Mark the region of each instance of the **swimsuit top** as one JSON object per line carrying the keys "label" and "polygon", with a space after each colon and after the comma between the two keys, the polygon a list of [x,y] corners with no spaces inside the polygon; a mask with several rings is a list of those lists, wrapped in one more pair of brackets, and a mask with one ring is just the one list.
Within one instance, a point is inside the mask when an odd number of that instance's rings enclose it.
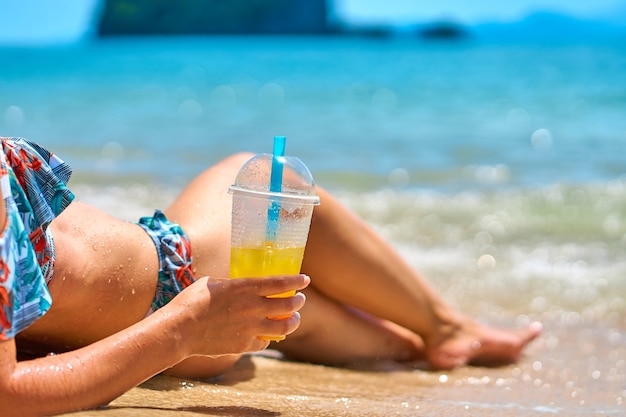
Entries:
{"label": "swimsuit top", "polygon": [[71,168],[59,158],[38,145],[21,138],[0,138],[2,147],[0,154],[0,185],[6,212],[4,228],[0,229],[0,340],[10,339],[48,311],[52,301],[46,284],[52,276],[54,261],[54,244],[47,225],[64,210],[74,197],[66,185],[71,175]]}

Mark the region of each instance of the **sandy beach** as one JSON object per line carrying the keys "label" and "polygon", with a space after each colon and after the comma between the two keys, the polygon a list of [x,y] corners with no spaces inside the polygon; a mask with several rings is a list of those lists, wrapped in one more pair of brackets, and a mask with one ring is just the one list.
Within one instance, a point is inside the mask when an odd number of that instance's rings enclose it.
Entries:
{"label": "sandy beach", "polygon": [[222,377],[203,381],[186,380],[162,376],[155,377],[117,399],[105,408],[68,414],[74,416],[256,416],[451,416],[622,416],[626,410],[626,331],[600,326],[571,326],[566,323],[548,325],[544,336],[532,344],[523,359],[517,364],[495,368],[468,367],[446,372],[421,370],[418,364],[374,363],[346,369],[284,361],[272,351],[244,357],[235,367]]}

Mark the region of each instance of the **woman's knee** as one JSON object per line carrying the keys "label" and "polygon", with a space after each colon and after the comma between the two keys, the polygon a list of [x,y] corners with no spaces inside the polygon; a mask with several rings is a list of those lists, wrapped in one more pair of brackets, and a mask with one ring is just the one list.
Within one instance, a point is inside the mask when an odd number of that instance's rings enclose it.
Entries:
{"label": "woman's knee", "polygon": [[223,159],[208,170],[215,169],[222,170],[228,172],[237,173],[240,169],[248,160],[254,156],[254,154],[247,152],[240,152],[231,155]]}

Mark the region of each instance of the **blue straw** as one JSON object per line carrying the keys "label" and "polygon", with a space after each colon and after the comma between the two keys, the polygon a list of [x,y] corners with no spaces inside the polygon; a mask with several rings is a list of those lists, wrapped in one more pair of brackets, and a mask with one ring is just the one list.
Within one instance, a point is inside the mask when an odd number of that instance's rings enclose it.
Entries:
{"label": "blue straw", "polygon": [[[282,184],[286,137],[284,136],[275,136],[273,146],[273,154],[270,178],[270,192],[276,192],[278,193],[282,191]],[[273,241],[276,239],[280,211],[280,205],[278,201],[272,201],[270,208],[268,210],[268,220],[266,232],[266,240]]]}

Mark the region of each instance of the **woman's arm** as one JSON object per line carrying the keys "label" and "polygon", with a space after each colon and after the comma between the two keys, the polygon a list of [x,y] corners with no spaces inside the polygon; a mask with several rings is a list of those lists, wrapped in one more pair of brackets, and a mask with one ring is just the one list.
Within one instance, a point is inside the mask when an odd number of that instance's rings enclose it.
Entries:
{"label": "woman's arm", "polygon": [[[156,315],[126,330],[101,341],[78,350],[28,361],[16,362],[16,348],[14,339],[0,342],[0,415],[7,416],[14,415],[18,416],[45,415],[92,407],[106,403],[159,372],[175,364],[182,359],[183,351],[180,347],[181,334],[176,328],[174,320],[162,320]],[[162,337],[164,331],[171,337]]]}
{"label": "woman's arm", "polygon": [[[16,362],[16,346],[14,340],[0,341],[0,416],[26,416],[58,413],[93,407],[104,404],[158,373],[191,356],[219,356],[225,354],[236,354],[264,349],[269,342],[258,339],[259,334],[284,335],[292,332],[299,326],[299,314],[293,314],[304,305],[304,295],[299,293],[294,297],[282,299],[269,299],[264,296],[291,290],[305,288],[310,281],[305,275],[259,279],[223,280],[200,279],[184,291],[166,306],[140,322],[118,333],[86,347],[74,351],[23,362]],[[269,320],[267,316],[292,315],[287,320]]]}

